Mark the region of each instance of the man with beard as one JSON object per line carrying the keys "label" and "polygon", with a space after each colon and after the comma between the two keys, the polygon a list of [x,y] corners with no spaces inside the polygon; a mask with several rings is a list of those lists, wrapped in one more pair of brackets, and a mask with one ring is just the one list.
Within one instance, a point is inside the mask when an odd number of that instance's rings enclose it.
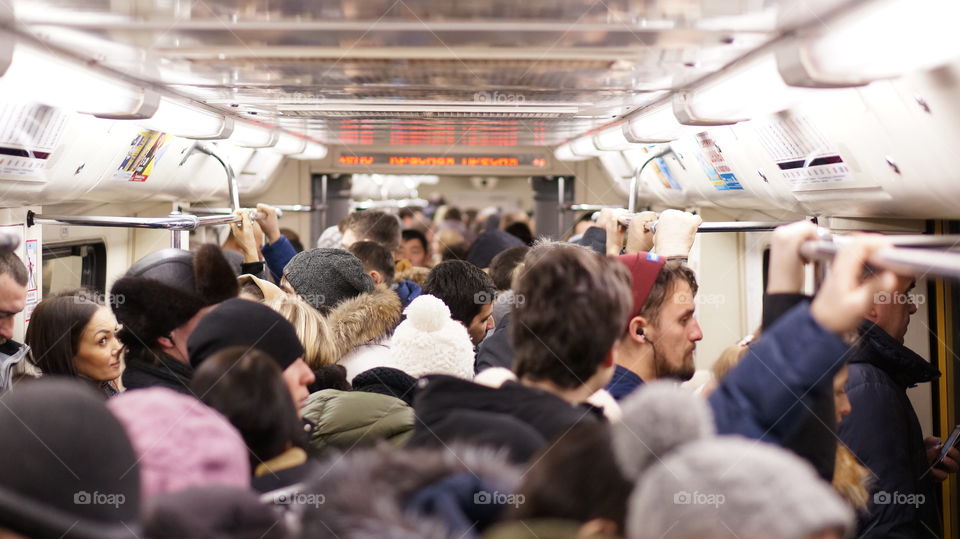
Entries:
{"label": "man with beard", "polygon": [[695,372],[693,357],[697,342],[703,338],[702,330],[694,317],[695,305],[694,300],[698,287],[694,273],[678,260],[667,260],[652,253],[640,253],[617,257],[630,271],[632,279],[633,308],[624,333],[617,343],[616,366],[613,378],[606,388],[617,400],[624,398],[644,383],[663,378],[681,381],[689,380]]}

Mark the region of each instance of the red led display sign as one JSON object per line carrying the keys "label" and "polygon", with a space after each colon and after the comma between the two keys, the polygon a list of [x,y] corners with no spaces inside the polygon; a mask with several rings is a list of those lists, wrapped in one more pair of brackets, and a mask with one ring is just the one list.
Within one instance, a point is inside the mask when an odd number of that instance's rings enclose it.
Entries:
{"label": "red led display sign", "polygon": [[547,166],[546,158],[536,155],[462,155],[424,154],[404,154],[368,153],[366,154],[343,154],[339,156],[339,164],[347,166],[363,166],[382,165],[398,167],[456,167],[479,168],[511,168],[528,167],[543,168]]}

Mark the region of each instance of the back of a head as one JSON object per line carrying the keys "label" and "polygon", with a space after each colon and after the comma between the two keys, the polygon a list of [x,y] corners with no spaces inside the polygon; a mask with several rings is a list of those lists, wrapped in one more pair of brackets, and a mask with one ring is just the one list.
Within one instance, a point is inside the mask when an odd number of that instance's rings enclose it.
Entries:
{"label": "back of a head", "polygon": [[283,270],[284,277],[297,294],[324,314],[328,312],[341,302],[373,290],[374,285],[369,275],[364,272],[363,264],[358,258],[346,250],[330,248],[316,248],[299,253],[292,258]]}
{"label": "back of a head", "polygon": [[474,317],[480,312],[483,304],[492,303],[495,296],[495,289],[492,278],[474,265],[461,260],[448,260],[437,265],[429,273],[423,287],[423,294],[435,296],[440,299],[448,306],[453,319],[465,325],[469,325]]}
{"label": "back of a head", "polygon": [[525,244],[520,239],[504,231],[497,229],[492,229],[486,231],[482,234],[470,245],[466,260],[481,268],[488,268],[494,257],[506,250],[515,247]]}
{"label": "back of a head", "polygon": [[389,284],[393,282],[395,271],[395,265],[393,256],[391,252],[380,244],[370,241],[359,241],[350,246],[348,250],[362,262],[365,272],[376,271],[383,277],[385,283]]}
{"label": "back of a head", "polygon": [[627,529],[629,537],[639,539],[658,539],[668,537],[688,537],[804,539],[828,530],[837,530],[843,537],[854,528],[854,514],[847,505],[807,462],[785,450],[769,444],[734,436],[702,439],[682,446],[652,465],[639,480],[630,501]]}
{"label": "back of a head", "polygon": [[603,519],[614,523],[620,532],[624,531],[628,499],[634,483],[628,480],[617,465],[611,445],[609,426],[603,423],[580,423],[564,435],[554,444],[532,459],[533,464],[524,476],[518,493],[523,501],[511,517],[518,520],[539,519],[571,519],[583,524],[596,519]]}
{"label": "back of a head", "polygon": [[282,516],[275,507],[261,502],[258,495],[250,490],[220,486],[206,486],[192,488],[181,492],[159,495],[148,501],[144,514],[144,531],[147,538],[154,539],[290,539],[289,530]]}
{"label": "back of a head", "polygon": [[497,290],[507,290],[511,289],[514,270],[523,260],[530,248],[526,246],[518,246],[503,251],[495,256],[490,263],[489,272],[492,279]]}
{"label": "back of a head", "polygon": [[166,492],[174,492],[195,486],[218,485],[250,487],[250,465],[243,439],[226,418],[195,398],[164,388],[156,387],[126,392],[110,400],[107,405],[123,425],[139,457],[143,495],[147,497]]}
{"label": "back of a head", "polygon": [[523,298],[514,308],[511,324],[511,336],[514,352],[514,369],[518,377],[551,382],[561,388],[571,389],[579,387],[595,374],[621,333],[629,311],[629,276],[625,267],[615,260],[603,257],[577,247],[552,249],[533,264],[527,266],[514,291],[518,298]]}
{"label": "back of a head", "polygon": [[399,219],[394,215],[383,211],[375,210],[364,210],[355,212],[350,215],[346,225],[346,230],[351,230],[358,241],[372,241],[379,244],[391,252],[396,251],[400,244],[401,236],[401,227]]}
{"label": "back of a head", "polygon": [[292,324],[304,349],[304,359],[312,369],[317,369],[323,366],[333,364],[339,357],[327,319],[300,297],[285,294],[273,298],[264,300],[263,304],[275,310]]}
{"label": "back of a head", "polygon": [[397,327],[391,340],[391,354],[395,367],[415,378],[431,374],[444,374],[471,380],[474,373],[474,351],[470,337],[464,325],[452,320],[447,306],[439,299],[433,296],[424,294],[413,300],[404,312],[407,318]]}
{"label": "back of a head", "polygon": [[140,464],[122,425],[107,408],[101,396],[78,381],[51,377],[21,384],[4,395],[0,415],[0,507],[0,529],[39,539],[104,539],[136,537],[140,498]]}
{"label": "back of a head", "polygon": [[299,445],[303,432],[297,412],[281,373],[274,361],[263,352],[242,347],[233,347],[218,352],[203,363],[195,372],[191,381],[191,391],[205,403],[225,416],[240,433],[250,453],[251,469],[258,463],[271,459],[283,453],[290,444]]}

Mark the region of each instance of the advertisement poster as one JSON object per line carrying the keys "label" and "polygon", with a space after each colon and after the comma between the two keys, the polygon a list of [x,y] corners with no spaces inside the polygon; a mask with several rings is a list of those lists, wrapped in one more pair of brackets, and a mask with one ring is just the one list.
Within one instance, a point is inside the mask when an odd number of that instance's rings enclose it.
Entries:
{"label": "advertisement poster", "polygon": [[35,181],[42,181],[47,164],[53,152],[59,145],[65,132],[69,117],[67,113],[48,106],[36,104],[19,104],[8,103],[0,105],[0,177],[8,179]]}
{"label": "advertisement poster", "polygon": [[25,322],[29,322],[33,312],[40,300],[39,281],[37,273],[40,269],[39,267],[38,248],[38,240],[34,239],[25,241],[25,253],[24,262],[28,271],[28,278],[27,291],[24,311],[24,318]]}
{"label": "advertisement poster", "polygon": [[147,180],[152,172],[153,165],[162,155],[166,148],[165,144],[170,139],[170,135],[150,130],[140,132],[134,139],[126,155],[113,176],[115,180],[142,182]]}
{"label": "advertisement poster", "polygon": [[744,190],[723,156],[720,150],[708,132],[702,132],[695,135],[701,151],[697,158],[710,182],[717,191]]}

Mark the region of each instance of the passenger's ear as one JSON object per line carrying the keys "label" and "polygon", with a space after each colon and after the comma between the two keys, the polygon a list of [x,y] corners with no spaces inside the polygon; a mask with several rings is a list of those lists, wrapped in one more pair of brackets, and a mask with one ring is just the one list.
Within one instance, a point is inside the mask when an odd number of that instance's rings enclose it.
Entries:
{"label": "passenger's ear", "polygon": [[597,518],[584,523],[579,529],[577,535],[578,539],[583,539],[597,537],[615,537],[619,536],[619,531],[618,527],[613,521],[602,518]]}
{"label": "passenger's ear", "polygon": [[645,332],[647,330],[648,326],[647,320],[641,316],[634,316],[629,323],[627,336],[631,341],[641,344],[646,343]]}
{"label": "passenger's ear", "polygon": [[379,272],[375,270],[370,270],[368,274],[376,285],[377,285],[384,283],[383,278]]}
{"label": "passenger's ear", "polygon": [[162,337],[158,337],[157,342],[162,349],[166,350],[171,349],[175,347],[174,343],[171,337],[167,336]]}

